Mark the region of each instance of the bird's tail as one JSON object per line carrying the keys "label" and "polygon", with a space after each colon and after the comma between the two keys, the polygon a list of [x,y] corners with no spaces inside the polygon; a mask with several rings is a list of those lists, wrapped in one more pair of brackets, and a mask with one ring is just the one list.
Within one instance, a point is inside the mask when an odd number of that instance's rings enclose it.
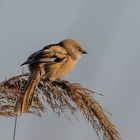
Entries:
{"label": "bird's tail", "polygon": [[21,109],[20,113],[24,113],[28,111],[29,109],[30,104],[30,100],[34,92],[36,86],[39,82],[41,78],[41,74],[40,70],[35,71],[34,73],[30,74],[28,81],[23,91],[24,96],[23,97],[21,108]]}

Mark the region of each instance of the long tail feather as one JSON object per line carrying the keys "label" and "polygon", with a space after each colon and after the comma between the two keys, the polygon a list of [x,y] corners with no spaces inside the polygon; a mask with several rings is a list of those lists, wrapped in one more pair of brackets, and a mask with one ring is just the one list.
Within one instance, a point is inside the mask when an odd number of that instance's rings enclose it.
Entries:
{"label": "long tail feather", "polygon": [[22,104],[21,109],[21,113],[23,113],[28,112],[30,104],[30,100],[34,92],[36,86],[39,82],[41,78],[41,74],[39,70],[30,75],[27,83],[24,90],[23,91],[24,95]]}

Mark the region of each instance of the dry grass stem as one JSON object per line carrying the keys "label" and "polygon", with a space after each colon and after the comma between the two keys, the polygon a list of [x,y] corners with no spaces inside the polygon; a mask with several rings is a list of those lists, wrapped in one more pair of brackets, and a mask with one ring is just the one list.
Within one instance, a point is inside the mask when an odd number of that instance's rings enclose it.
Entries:
{"label": "dry grass stem", "polygon": [[[86,120],[88,120],[91,124],[99,137],[103,134],[104,140],[119,140],[121,139],[117,130],[105,113],[100,104],[96,101],[92,95],[93,92],[90,90],[81,86],[80,84],[75,83],[71,83],[67,81],[56,81],[52,83],[43,83],[43,81],[40,81],[40,82],[36,88],[32,97],[31,98],[32,102],[29,103],[30,108],[28,112],[36,115],[39,116],[44,112],[46,111],[46,102],[51,107],[53,111],[59,115],[66,112],[69,109],[72,114],[75,115],[75,113],[78,109],[82,113]],[[13,77],[1,83],[0,84],[0,116],[15,116],[17,111],[21,110],[20,109],[21,100],[23,99],[22,91],[24,90],[25,85],[26,85],[29,74],[23,74],[25,75],[21,75]]]}

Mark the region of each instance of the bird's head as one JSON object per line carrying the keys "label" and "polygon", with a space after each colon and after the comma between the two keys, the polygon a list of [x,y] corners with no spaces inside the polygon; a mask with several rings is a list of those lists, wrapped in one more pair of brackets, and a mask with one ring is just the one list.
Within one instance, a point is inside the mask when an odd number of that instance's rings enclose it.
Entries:
{"label": "bird's head", "polygon": [[63,41],[59,42],[60,45],[64,47],[64,50],[65,48],[68,53],[72,58],[77,60],[81,58],[82,54],[87,54],[87,53],[81,46],[79,42],[71,39],[64,39],[66,40],[61,40]]}

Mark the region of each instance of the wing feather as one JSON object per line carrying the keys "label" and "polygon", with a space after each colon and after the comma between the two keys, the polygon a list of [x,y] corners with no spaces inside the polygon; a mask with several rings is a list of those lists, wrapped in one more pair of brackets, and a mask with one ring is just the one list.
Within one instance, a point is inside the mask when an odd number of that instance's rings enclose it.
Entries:
{"label": "wing feather", "polygon": [[26,61],[22,64],[21,65],[21,66],[27,64],[37,63],[41,63],[54,64],[54,63],[62,61],[67,58],[67,52],[62,46],[56,45],[52,46],[48,45],[50,46],[45,47],[42,49],[32,54],[28,57],[27,61]]}

